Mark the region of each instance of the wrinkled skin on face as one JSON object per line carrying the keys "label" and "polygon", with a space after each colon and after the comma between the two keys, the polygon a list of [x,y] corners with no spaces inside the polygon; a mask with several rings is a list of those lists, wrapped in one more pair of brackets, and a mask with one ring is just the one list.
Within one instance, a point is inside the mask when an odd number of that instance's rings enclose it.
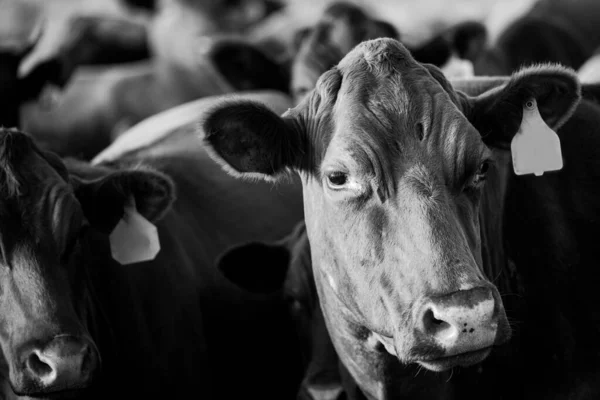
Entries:
{"label": "wrinkled skin on face", "polygon": [[319,298],[333,344],[350,374],[369,398],[384,398],[406,390],[417,396],[440,396],[444,383],[414,388],[400,377],[411,373],[405,366],[416,364],[433,371],[445,371],[457,366],[469,366],[485,360],[494,347],[508,341],[511,332],[497,287],[493,286],[483,255],[484,240],[488,215],[483,218],[479,212],[503,192],[502,171],[507,165],[495,152],[508,148],[519,127],[524,105],[536,100],[543,119],[555,130],[569,118],[579,100],[580,87],[572,72],[555,67],[534,68],[517,73],[506,84],[473,98],[453,90],[438,68],[417,63],[406,48],[393,39],[377,39],[360,44],[318,80],[317,87],[297,107],[278,117],[257,104],[244,102],[219,106],[205,122],[206,140],[215,155],[234,174],[272,179],[289,169],[299,172],[303,180],[305,216]]}

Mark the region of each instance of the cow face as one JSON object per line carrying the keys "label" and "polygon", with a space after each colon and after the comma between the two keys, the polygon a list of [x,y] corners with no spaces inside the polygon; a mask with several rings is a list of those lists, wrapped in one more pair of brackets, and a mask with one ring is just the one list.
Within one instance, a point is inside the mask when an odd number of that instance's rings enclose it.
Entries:
{"label": "cow face", "polygon": [[489,146],[507,148],[521,123],[522,107],[530,98],[536,98],[542,117],[555,129],[571,114],[579,99],[580,88],[573,73],[551,67],[527,70],[513,76],[506,85],[473,98],[454,91],[437,67],[420,65],[396,40],[382,39],[361,43],[334,68],[321,77],[314,92],[300,104],[279,118],[262,106],[246,102],[223,105],[213,111],[205,122],[206,142],[212,147],[213,155],[235,174],[272,179],[289,168],[299,172],[303,179],[305,218],[321,305],[326,315],[340,315],[357,328],[357,338],[368,332],[403,363],[418,363],[431,370],[442,370],[459,365],[466,366],[483,360],[495,346],[509,339],[510,329],[498,291],[483,273],[480,226],[485,216],[479,213],[481,195],[499,189],[485,184],[494,174],[495,157]]}
{"label": "cow face", "polygon": [[69,176],[63,163],[55,155],[39,150],[27,135],[13,130],[0,130],[0,137],[0,265],[0,345],[3,360],[1,372],[18,396],[59,396],[89,387],[99,372],[101,361],[99,350],[88,330],[89,324],[98,322],[93,287],[90,280],[90,267],[98,263],[102,242],[91,241],[90,232],[110,233],[123,214],[123,207],[127,199],[134,198],[141,213],[153,220],[170,205],[173,184],[166,177],[149,171],[120,171],[87,180]]}

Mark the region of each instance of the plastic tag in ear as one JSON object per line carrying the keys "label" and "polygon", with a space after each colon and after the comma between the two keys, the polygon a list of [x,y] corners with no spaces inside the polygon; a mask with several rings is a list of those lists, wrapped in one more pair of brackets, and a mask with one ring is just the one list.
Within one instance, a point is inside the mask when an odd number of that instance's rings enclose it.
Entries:
{"label": "plastic tag in ear", "polygon": [[535,98],[527,101],[523,108],[523,117],[519,130],[512,140],[511,147],[514,171],[517,175],[534,174],[540,177],[544,172],[551,171],[560,170],[563,166],[560,141],[558,136],[545,122],[540,115]]}
{"label": "plastic tag in ear", "polygon": [[123,265],[152,260],[154,259],[160,250],[160,244],[157,229],[154,225],[141,215],[137,211],[134,200],[132,203],[124,207],[124,215],[110,235],[110,242],[112,257],[118,262]]}

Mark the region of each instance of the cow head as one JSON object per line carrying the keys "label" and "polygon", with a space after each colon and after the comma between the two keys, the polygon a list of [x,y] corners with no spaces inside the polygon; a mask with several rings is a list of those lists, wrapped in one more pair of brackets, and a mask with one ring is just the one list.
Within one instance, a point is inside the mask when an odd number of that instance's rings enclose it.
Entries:
{"label": "cow head", "polygon": [[433,371],[474,364],[486,358],[493,346],[508,341],[511,332],[498,290],[483,272],[480,227],[486,216],[480,212],[480,197],[496,188],[485,183],[495,175],[493,147],[508,148],[521,123],[523,105],[535,98],[545,122],[556,130],[571,114],[580,98],[580,87],[573,73],[553,66],[522,70],[504,85],[474,97],[455,92],[438,68],[417,63],[406,48],[393,39],[378,39],[362,43],[319,79],[317,86],[303,102],[280,117],[259,104],[244,101],[222,104],[210,113],[204,123],[205,139],[213,154],[230,172],[244,177],[274,179],[291,169],[302,176],[307,231],[321,304],[326,316],[339,315],[357,328],[357,337],[372,336],[403,363],[417,363]]}
{"label": "cow head", "polygon": [[[373,18],[357,5],[344,2],[334,2],[324,10],[323,14],[315,26],[301,29],[294,35],[293,46],[295,55],[292,65],[291,90],[296,104],[313,88],[321,75],[335,65],[351,50],[360,43],[367,40],[384,37],[397,39],[401,36],[397,29],[390,23]],[[409,48],[414,57],[418,62],[434,64],[439,67],[450,77],[472,76],[472,62],[483,50],[487,37],[487,30],[481,23],[469,21],[453,26],[418,47]]]}
{"label": "cow head", "polygon": [[[99,325],[95,293],[90,281],[92,263],[97,265],[102,243],[97,238],[103,236],[108,247],[108,235],[123,215],[124,205],[130,199],[135,199],[139,212],[151,220],[160,216],[171,204],[173,187],[171,181],[163,175],[151,171],[139,170],[105,171],[97,176],[85,178],[70,176],[61,160],[53,154],[40,150],[27,135],[18,131],[2,129],[0,133],[0,296],[0,345],[3,361],[1,374],[8,380],[13,391],[20,396],[60,396],[90,387],[102,365],[99,350],[88,329],[90,324]],[[105,264],[111,260],[99,260]]]}

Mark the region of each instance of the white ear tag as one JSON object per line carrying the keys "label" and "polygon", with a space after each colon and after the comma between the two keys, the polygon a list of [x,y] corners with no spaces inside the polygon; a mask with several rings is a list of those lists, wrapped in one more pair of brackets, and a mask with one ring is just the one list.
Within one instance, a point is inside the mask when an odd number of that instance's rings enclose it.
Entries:
{"label": "white ear tag", "polygon": [[153,260],[160,250],[160,244],[157,229],[154,225],[141,215],[137,211],[134,200],[131,205],[124,206],[124,215],[110,235],[110,242],[112,257],[121,264],[125,265],[145,261]]}
{"label": "white ear tag", "polygon": [[514,171],[517,175],[521,175],[533,173],[537,176],[541,176],[545,172],[558,170],[562,169],[563,164],[560,141],[558,136],[544,121],[541,116],[537,107],[536,99],[532,99],[527,101],[523,108],[523,117],[519,130],[512,140],[511,147]]}

